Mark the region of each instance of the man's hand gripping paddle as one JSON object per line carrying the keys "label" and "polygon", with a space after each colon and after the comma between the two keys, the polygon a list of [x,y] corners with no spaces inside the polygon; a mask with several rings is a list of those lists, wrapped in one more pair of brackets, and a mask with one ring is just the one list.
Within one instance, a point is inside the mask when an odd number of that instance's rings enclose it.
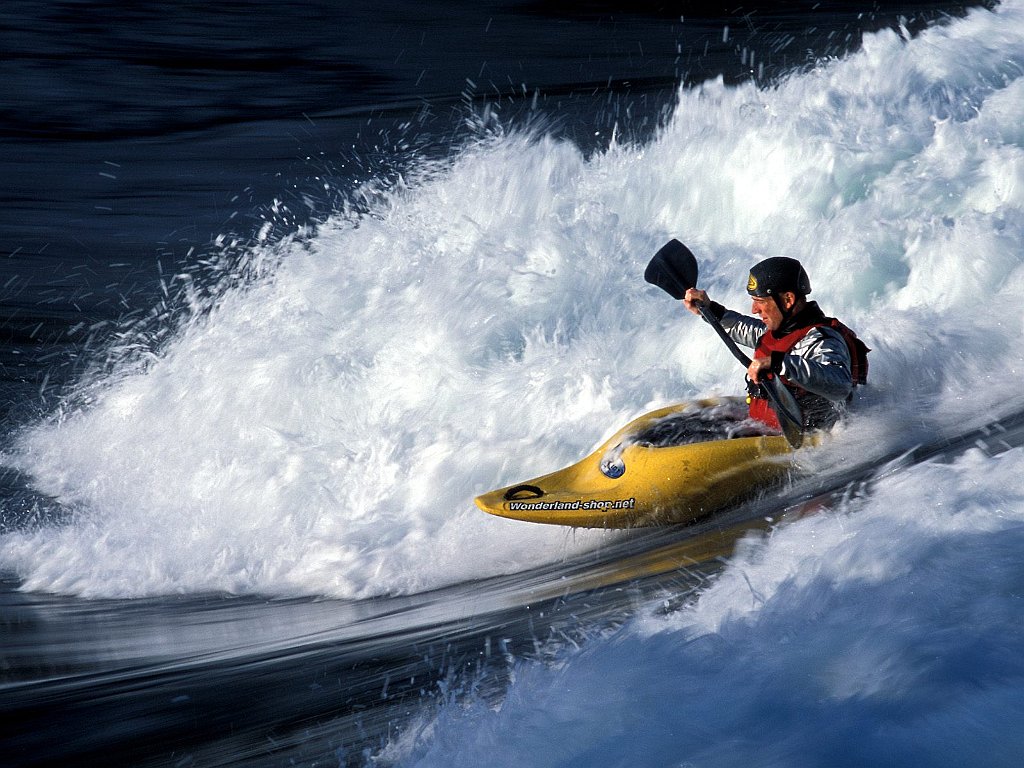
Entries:
{"label": "man's hand gripping paddle", "polygon": [[[678,300],[682,300],[687,290],[696,287],[699,269],[696,259],[687,247],[673,238],[654,255],[644,273],[646,281],[662,289]],[[795,448],[799,448],[803,440],[803,425],[801,412],[791,393],[774,374],[762,379],[762,387],[778,417],[787,441]],[[750,358],[742,352],[724,329],[719,321],[705,304],[698,302],[697,307],[702,317],[717,333],[737,360],[746,368],[751,364]]]}

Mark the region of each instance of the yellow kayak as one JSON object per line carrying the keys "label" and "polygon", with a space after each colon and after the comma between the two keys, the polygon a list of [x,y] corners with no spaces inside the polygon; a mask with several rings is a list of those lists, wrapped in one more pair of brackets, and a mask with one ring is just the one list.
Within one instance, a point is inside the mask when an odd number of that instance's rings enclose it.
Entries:
{"label": "yellow kayak", "polygon": [[478,496],[475,501],[480,510],[502,517],[532,522],[589,528],[624,528],[692,522],[784,479],[792,467],[794,450],[782,435],[764,433],[764,427],[746,418],[746,406],[742,398],[716,398],[677,404],[648,413],[632,421],[584,459],[557,472]]}

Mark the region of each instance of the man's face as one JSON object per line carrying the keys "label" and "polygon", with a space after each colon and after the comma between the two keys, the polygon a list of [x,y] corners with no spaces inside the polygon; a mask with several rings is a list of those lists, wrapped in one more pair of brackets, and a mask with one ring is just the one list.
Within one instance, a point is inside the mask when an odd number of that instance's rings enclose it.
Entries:
{"label": "man's face", "polygon": [[[752,297],[752,313],[760,319],[769,331],[775,331],[780,327],[784,319],[782,312],[773,297]],[[791,292],[783,292],[779,297],[779,301],[788,311],[795,302],[795,294]]]}

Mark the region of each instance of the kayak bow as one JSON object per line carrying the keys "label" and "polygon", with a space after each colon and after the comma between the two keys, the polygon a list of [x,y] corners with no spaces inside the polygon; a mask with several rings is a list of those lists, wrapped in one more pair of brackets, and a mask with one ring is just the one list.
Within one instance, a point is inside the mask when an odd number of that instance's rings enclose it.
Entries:
{"label": "kayak bow", "polygon": [[746,418],[746,405],[741,398],[717,398],[677,404],[648,413],[629,423],[586,458],[557,472],[486,493],[474,499],[478,507],[487,513],[517,520],[578,527],[624,528],[692,522],[782,480],[791,469],[794,450],[782,435],[762,433],[763,426]]}

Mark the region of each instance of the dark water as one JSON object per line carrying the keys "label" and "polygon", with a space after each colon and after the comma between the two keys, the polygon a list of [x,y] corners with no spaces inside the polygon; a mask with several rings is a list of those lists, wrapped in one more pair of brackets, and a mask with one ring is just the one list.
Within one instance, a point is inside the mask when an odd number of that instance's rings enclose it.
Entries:
{"label": "dark water", "polygon": [[[366,182],[387,184],[418,156],[443,157],[469,135],[498,126],[533,124],[591,150],[606,146],[613,134],[642,142],[672,108],[677,86],[721,75],[727,82],[771,78],[857,47],[862,32],[901,24],[910,32],[969,6],[956,3],[902,3],[894,12],[871,3],[794,3],[781,10],[759,5],[496,2],[482,3],[128,3],[92,2],[6,3],[0,25],[4,75],[0,87],[0,319],[0,419],[5,437],[54,410],[72,377],[129,328],[146,328],[138,343],[156,346],[173,331],[178,306],[166,287],[171,276],[186,270],[212,292],[259,237],[273,240],[313,226],[343,205],[358,205]],[[638,595],[687,595],[715,570],[714,556],[735,537],[723,523],[694,531],[645,534],[579,562],[427,594],[354,603],[310,600],[278,601],[208,595],[126,601],[89,601],[19,592],[17,575],[7,574],[0,588],[0,753],[9,764],[356,765],[466,685],[501,687],[511,659],[534,652],[553,638],[576,644],[625,618]],[[0,483],[1,531],[27,524],[41,502],[24,478],[7,474]],[[830,488],[817,487],[737,512],[738,519],[757,519]],[[709,564],[681,572],[679,548],[696,547]],[[863,467],[831,483],[841,491],[871,472]]]}

